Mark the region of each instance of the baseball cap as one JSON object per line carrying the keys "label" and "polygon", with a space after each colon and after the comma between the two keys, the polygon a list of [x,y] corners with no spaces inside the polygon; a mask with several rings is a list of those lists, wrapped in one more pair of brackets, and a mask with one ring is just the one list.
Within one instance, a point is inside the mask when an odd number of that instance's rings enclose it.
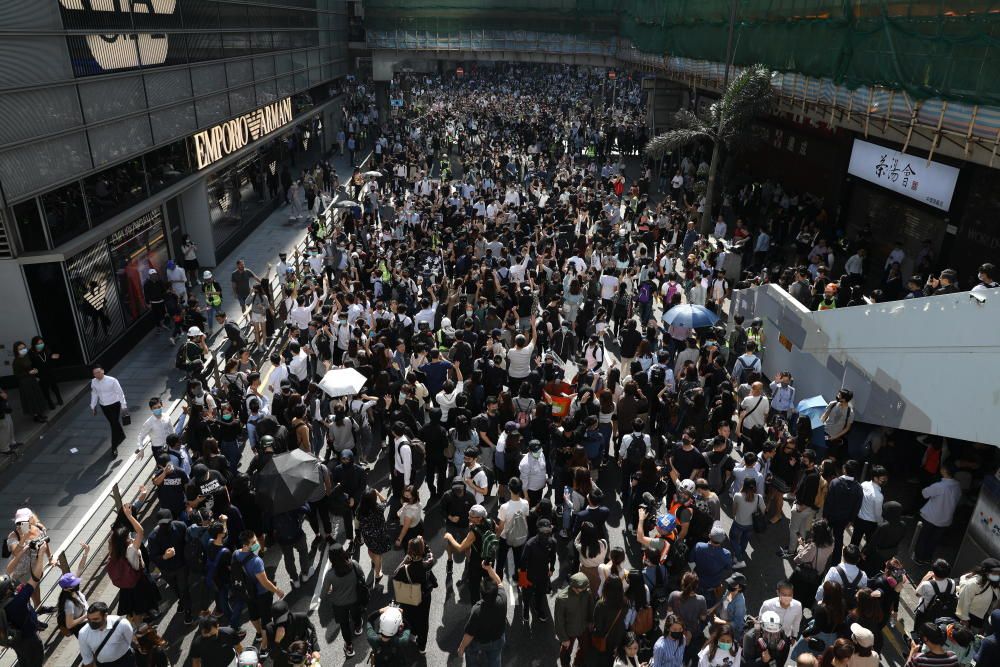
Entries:
{"label": "baseball cap", "polygon": [[193,326],[188,329],[187,336],[190,337],[199,337],[204,335],[201,329],[197,326]]}
{"label": "baseball cap", "polygon": [[164,524],[169,524],[173,519],[173,515],[170,509],[163,508],[158,510],[156,516],[158,526]]}
{"label": "baseball cap", "polygon": [[30,521],[32,514],[30,508],[21,508],[16,511],[14,518],[15,523],[25,522]]}
{"label": "baseball cap", "polygon": [[746,587],[746,577],[741,573],[734,573],[724,581],[728,590],[735,590],[739,586]]}
{"label": "baseball cap", "polygon": [[711,542],[716,544],[720,544],[724,543],[727,534],[725,530],[720,526],[716,525],[711,528],[709,537]]}
{"label": "baseball cap", "polygon": [[457,475],[452,481],[451,485],[452,489],[461,489],[465,487],[465,484],[463,478]]}
{"label": "baseball cap", "polygon": [[341,459],[346,459],[353,460],[354,454],[351,449],[345,449],[340,452],[339,457]]}
{"label": "baseball cap", "polygon": [[149,275],[153,275],[157,274],[157,270],[155,268],[151,268],[147,271]]}
{"label": "baseball cap", "polygon": [[57,584],[63,589],[75,588],[81,584],[81,580],[78,576],[71,572],[67,572],[60,577]]}
{"label": "baseball cap", "polygon": [[483,505],[477,504],[471,507],[469,511],[470,515],[480,518],[487,518],[487,511]]}
{"label": "baseball cap", "polygon": [[544,518],[537,520],[536,527],[538,532],[544,534],[551,534],[553,528],[552,523],[549,519]]}
{"label": "baseball cap", "polygon": [[572,575],[569,580],[570,586],[579,589],[585,589],[589,588],[589,580],[585,574],[579,572]]}
{"label": "baseball cap", "polygon": [[871,630],[868,629],[857,623],[852,623],[850,627],[853,640],[859,645],[866,648],[874,647],[874,635]]}

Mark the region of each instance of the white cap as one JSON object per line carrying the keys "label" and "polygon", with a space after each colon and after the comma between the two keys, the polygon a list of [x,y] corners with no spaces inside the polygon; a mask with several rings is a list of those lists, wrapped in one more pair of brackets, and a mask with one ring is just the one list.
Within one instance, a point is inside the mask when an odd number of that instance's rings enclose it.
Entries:
{"label": "white cap", "polygon": [[191,326],[187,333],[188,337],[199,337],[204,335],[200,328],[196,326]]}
{"label": "white cap", "polygon": [[382,636],[389,637],[394,637],[397,633],[402,624],[402,611],[397,607],[390,607],[381,614],[379,621],[379,632]]}
{"label": "white cap", "polygon": [[151,268],[147,271],[149,275],[153,275],[157,274],[157,270],[155,268]]}
{"label": "white cap", "polygon": [[259,667],[260,663],[258,653],[252,649],[247,649],[238,655],[238,667]]}
{"label": "white cap", "polygon": [[692,480],[686,479],[679,482],[679,488],[688,493],[694,493],[696,489],[696,483]]}
{"label": "white cap", "polygon": [[32,515],[32,511],[28,508],[21,508],[16,511],[14,519],[15,523],[26,522],[30,520]]}
{"label": "white cap", "polygon": [[857,623],[852,623],[850,628],[854,642],[863,647],[870,648],[874,646],[874,635],[872,631]]}
{"label": "white cap", "polygon": [[761,615],[760,620],[761,626],[764,631],[773,633],[781,631],[781,619],[777,612],[773,611],[766,611]]}
{"label": "white cap", "polygon": [[203,272],[203,278],[204,280],[208,280],[212,278],[213,276],[212,272],[207,270]]}

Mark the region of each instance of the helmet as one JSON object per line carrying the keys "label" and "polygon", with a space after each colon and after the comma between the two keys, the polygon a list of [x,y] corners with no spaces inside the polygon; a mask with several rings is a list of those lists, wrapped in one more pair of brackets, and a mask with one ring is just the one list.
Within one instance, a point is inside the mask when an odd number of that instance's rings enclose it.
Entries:
{"label": "helmet", "polygon": [[198,326],[193,326],[188,329],[187,336],[191,338],[199,337],[204,335]]}
{"label": "helmet", "polygon": [[762,318],[758,317],[754,317],[751,322],[751,326],[762,326],[763,322],[762,323]]}
{"label": "helmet", "polygon": [[274,436],[266,435],[260,438],[260,445],[263,450],[269,447],[273,449],[275,442]]}
{"label": "helmet", "polygon": [[248,648],[238,655],[237,667],[257,667],[260,665],[259,656],[256,650],[252,648]]}
{"label": "helmet", "polygon": [[676,519],[674,515],[669,513],[667,513],[657,517],[656,524],[657,529],[662,533],[670,533],[676,528]]}
{"label": "helmet", "polygon": [[0,600],[6,599],[8,597],[13,593],[16,587],[16,584],[10,576],[4,574],[0,576]]}
{"label": "helmet", "polygon": [[213,275],[211,271],[206,270],[203,274],[203,280],[208,280],[212,279]]}
{"label": "helmet", "polygon": [[386,637],[394,637],[400,629],[403,620],[401,610],[397,607],[390,607],[383,612],[379,619],[379,634]]}
{"label": "helmet", "polygon": [[680,482],[678,486],[680,490],[689,494],[693,494],[696,488],[696,484],[693,480],[689,479],[685,479]]}
{"label": "helmet", "polygon": [[760,617],[760,624],[762,629],[766,632],[776,633],[781,631],[781,619],[777,612],[773,611],[765,611]]}

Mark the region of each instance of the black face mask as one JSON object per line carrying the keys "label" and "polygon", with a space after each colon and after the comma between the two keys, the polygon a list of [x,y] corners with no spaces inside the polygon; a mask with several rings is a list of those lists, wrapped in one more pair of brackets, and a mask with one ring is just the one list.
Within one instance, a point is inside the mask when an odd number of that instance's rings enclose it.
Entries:
{"label": "black face mask", "polygon": [[680,631],[674,632],[673,631],[669,633],[672,639],[679,640],[684,637],[684,635],[683,631]]}
{"label": "black face mask", "polygon": [[92,629],[97,630],[101,630],[103,625],[103,621],[100,622],[88,621],[88,624]]}

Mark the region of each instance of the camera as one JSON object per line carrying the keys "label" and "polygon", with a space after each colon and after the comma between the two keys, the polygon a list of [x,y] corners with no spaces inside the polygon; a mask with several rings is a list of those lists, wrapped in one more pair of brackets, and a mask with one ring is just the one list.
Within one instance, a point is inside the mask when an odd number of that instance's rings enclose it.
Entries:
{"label": "camera", "polygon": [[42,537],[38,538],[29,541],[28,546],[30,550],[35,551],[39,550],[42,546],[49,543],[51,539],[47,536]]}

